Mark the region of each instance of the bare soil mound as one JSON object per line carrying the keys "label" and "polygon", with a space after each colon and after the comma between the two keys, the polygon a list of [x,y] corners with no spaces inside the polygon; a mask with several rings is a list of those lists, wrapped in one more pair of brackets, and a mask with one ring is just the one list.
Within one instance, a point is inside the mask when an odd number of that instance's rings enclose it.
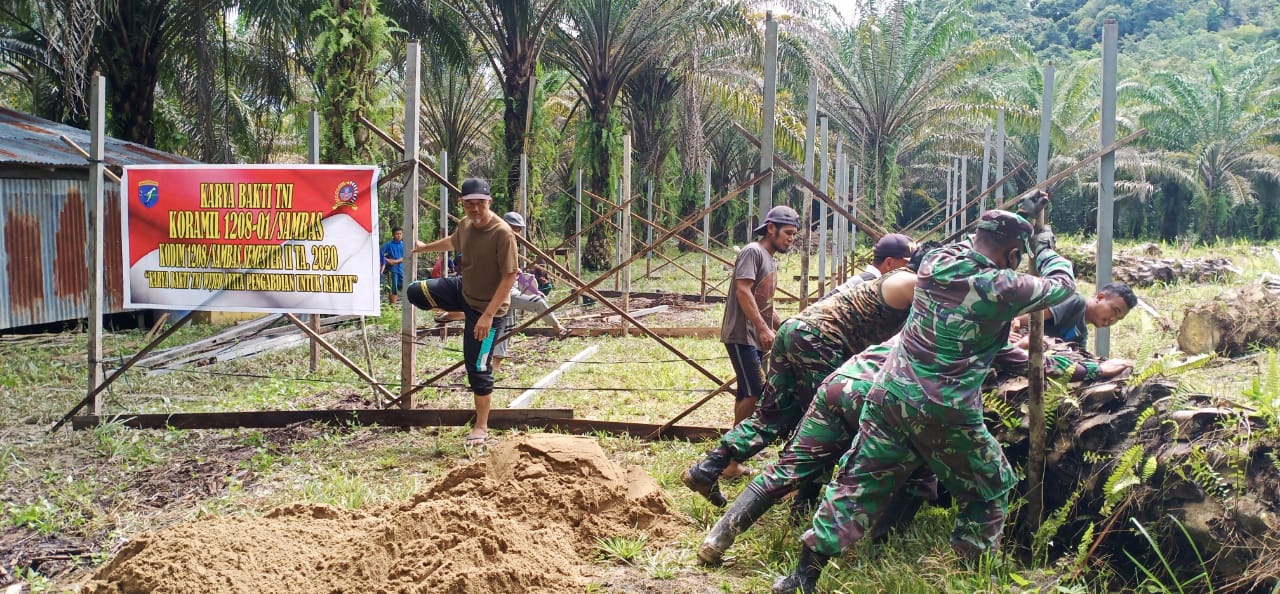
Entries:
{"label": "bare soil mound", "polygon": [[488,457],[453,470],[408,503],[352,511],[323,505],[296,505],[275,509],[265,517],[207,518],[136,537],[93,577],[85,590],[97,594],[226,592],[308,594],[347,592],[464,593],[581,591],[596,571],[589,563],[599,537],[647,535],[652,542],[668,539],[680,529],[659,486],[641,468],[623,468],[609,460],[593,438],[543,434],[513,438],[495,446]]}

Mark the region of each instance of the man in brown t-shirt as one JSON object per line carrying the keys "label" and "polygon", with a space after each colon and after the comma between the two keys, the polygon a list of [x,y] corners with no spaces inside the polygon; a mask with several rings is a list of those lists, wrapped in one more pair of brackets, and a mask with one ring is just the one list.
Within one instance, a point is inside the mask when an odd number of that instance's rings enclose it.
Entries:
{"label": "man in brown t-shirt", "polygon": [[453,235],[428,243],[416,241],[415,252],[433,252],[456,251],[464,255],[459,276],[413,282],[406,290],[406,297],[410,303],[422,309],[436,309],[464,313],[463,351],[468,380],[475,398],[476,420],[467,439],[467,445],[482,446],[488,437],[488,420],[493,383],[491,355],[496,333],[503,327],[494,321],[505,314],[509,306],[509,295],[517,275],[517,260],[514,236],[510,226],[490,210],[491,199],[489,182],[474,178],[463,181],[461,200],[466,214]]}
{"label": "man in brown t-shirt", "polygon": [[[777,265],[773,255],[777,253],[786,253],[794,242],[800,222],[798,212],[787,206],[776,206],[768,212],[762,225],[755,229],[756,235],[763,235],[759,240],[748,244],[738,253],[733,273],[733,284],[727,299],[721,329],[721,340],[726,346],[737,380],[737,388],[734,415],[735,425],[751,415],[763,390],[764,379],[761,365],[763,356],[771,347],[776,329],[780,321],[774,310],[773,301],[777,277]],[[725,475],[731,477],[741,473],[734,462],[726,469]]]}

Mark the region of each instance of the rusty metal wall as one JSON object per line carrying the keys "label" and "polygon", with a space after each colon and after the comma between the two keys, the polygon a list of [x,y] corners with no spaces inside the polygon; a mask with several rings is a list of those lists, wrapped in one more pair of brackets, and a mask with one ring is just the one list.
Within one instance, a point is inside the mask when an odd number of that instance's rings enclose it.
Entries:
{"label": "rusty metal wall", "polygon": [[[61,179],[20,179],[0,178],[0,290],[0,329],[82,318],[88,316],[88,262],[89,258],[87,180]],[[105,313],[122,313],[122,258],[120,232],[119,185],[108,181],[104,186],[106,202],[105,271]]]}

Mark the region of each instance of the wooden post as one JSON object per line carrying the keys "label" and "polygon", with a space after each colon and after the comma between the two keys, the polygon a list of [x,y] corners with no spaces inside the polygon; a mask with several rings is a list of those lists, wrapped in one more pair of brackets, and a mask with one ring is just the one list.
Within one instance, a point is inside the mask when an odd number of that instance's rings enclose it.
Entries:
{"label": "wooden post", "polygon": [[[441,219],[440,226],[440,237],[446,237],[450,235],[449,222],[450,224],[449,195],[449,188],[444,184],[440,184],[440,215]],[[443,176],[448,176],[448,159],[447,152],[442,150],[439,157],[439,170]],[[450,264],[451,252],[446,250],[442,255],[441,277],[447,277]]]}
{"label": "wooden post", "polygon": [[[418,41],[409,41],[407,49],[405,79],[405,111],[404,158],[406,162],[418,162],[420,91],[420,47]],[[402,226],[406,241],[411,248],[405,251],[403,279],[406,287],[416,279],[417,257],[413,249],[419,236],[418,227],[418,197],[420,177],[419,168],[415,166],[409,170],[403,193],[403,215]],[[400,408],[411,409],[416,407],[416,398],[409,392],[413,389],[416,355],[416,307],[406,303],[402,307]]]}
{"label": "wooden post", "polygon": [[[800,312],[808,307],[810,264],[810,249],[812,241],[812,215],[813,199],[809,190],[804,187],[803,192],[801,239],[803,243],[800,258],[801,274],[799,304]],[[817,131],[817,78],[811,75],[808,82],[808,93],[806,113],[806,129],[804,145],[803,175],[808,181],[813,182],[815,163],[814,153]]]}
{"label": "wooden post", "polygon": [[575,275],[581,278],[582,274],[582,223],[582,213],[583,209],[582,194],[582,186],[583,170],[579,168],[576,175],[575,196],[576,201],[575,228],[575,234],[577,238],[575,241]]}
{"label": "wooden post", "polygon": [[[1029,530],[1033,532],[1039,527],[1043,516],[1043,483],[1047,436],[1044,395],[1044,309],[1030,313],[1028,391],[1029,449],[1027,469],[1028,487],[1027,497]],[[1052,113],[1054,66],[1050,63],[1045,66],[1044,74],[1037,167],[1037,183],[1045,181],[1048,175]],[[1042,209],[1035,223],[1037,232],[1045,226],[1046,214]],[[1038,274],[1033,258],[1031,264],[1032,274]]]}
{"label": "wooden post", "polygon": [[[854,165],[852,169],[849,208],[850,212],[856,217],[857,213],[857,201],[859,189],[858,181],[860,172],[859,165]],[[850,242],[851,274],[856,270],[852,266],[852,256],[857,244],[857,232],[858,230],[856,225],[850,225]]]}
{"label": "wooden post", "polygon": [[[995,171],[994,176],[998,181],[1004,178],[1006,140],[1005,117],[1004,110],[999,110],[997,117],[997,126],[995,144]],[[996,182],[998,183],[994,196],[996,203],[999,204],[1003,203],[1004,195],[1004,182]]]}
{"label": "wooden post", "polygon": [[[703,229],[702,246],[703,250],[701,274],[700,295],[701,297],[700,302],[705,304],[707,293],[707,282],[709,261],[707,253],[709,249],[710,229],[710,212],[705,212],[703,219]],[[705,161],[704,178],[704,209],[708,209],[710,205],[711,187],[711,159],[709,158]]]}
{"label": "wooden post", "polygon": [[[623,214],[621,207],[625,204],[629,205],[622,194],[621,185],[621,178],[615,184],[615,196],[617,208],[615,211],[615,228],[620,230],[622,222]],[[619,265],[623,259],[622,237],[620,232],[615,235],[615,252],[614,263],[615,267]],[[619,273],[613,276],[615,291],[621,291],[621,277]]]}
{"label": "wooden post", "polygon": [[[88,337],[88,361],[87,394],[93,396],[92,409],[95,416],[103,413],[103,392],[97,389],[104,380],[102,338],[103,332],[105,245],[104,157],[105,119],[105,78],[94,71],[91,85],[90,96],[89,198],[89,214],[88,219],[90,248],[88,263],[89,288]],[[120,200],[127,201],[129,197],[129,188],[119,187]]]}
{"label": "wooden post", "polygon": [[953,188],[950,162],[945,169],[945,174],[944,211],[945,221],[944,234],[949,235],[954,231],[954,225],[952,216],[953,212],[953,198],[952,194]]}
{"label": "wooden post", "polygon": [[[309,116],[308,163],[315,164],[320,164],[320,135],[318,110],[311,110]],[[318,372],[320,345],[317,340],[311,339],[309,343],[309,372],[314,373]],[[319,314],[310,314],[309,319],[312,328],[318,336],[320,328]],[[375,229],[379,228],[378,222],[374,221]]]}
{"label": "wooden post", "polygon": [[[820,206],[819,225],[818,268],[818,292],[819,298],[826,293],[827,226],[828,210],[827,204],[824,200]],[[818,187],[824,192],[831,192],[828,184],[830,167],[829,158],[829,136],[828,119],[825,115],[820,120],[819,129],[820,141],[819,145],[820,169]]]}
{"label": "wooden post", "polygon": [[[631,196],[632,140],[630,133],[623,135],[622,186],[621,199],[625,200]],[[622,221],[621,242],[629,260],[632,253],[632,229],[631,204],[628,200],[622,214]],[[631,270],[633,265],[629,264],[623,268],[621,273],[622,295],[622,307],[623,311],[630,313]],[[626,338],[628,330],[628,325],[624,317],[620,320],[621,336]]]}
{"label": "wooden post", "polygon": [[[837,285],[845,282],[845,271],[843,266],[845,259],[845,240],[844,231],[845,225],[841,225],[838,221],[833,221],[831,229],[831,241],[835,242],[836,248],[831,254],[831,285]],[[832,182],[836,184],[831,193],[831,200],[835,200],[839,205],[845,193],[845,138],[836,137],[836,169],[832,176]]]}
{"label": "wooden post", "polygon": [[987,194],[986,190],[989,188],[990,162],[992,143],[992,129],[990,125],[986,125],[984,132],[984,139],[981,169],[981,176],[979,185],[981,189],[979,194],[981,195],[978,214],[979,216],[987,210]]}
{"label": "wooden post", "polygon": [[[1096,277],[1097,286],[1100,287],[1112,281],[1112,266],[1114,213],[1115,161],[1114,153],[1109,153],[1100,159],[1099,182],[1099,200],[1097,220]],[[1118,27],[1116,19],[1106,19],[1103,28],[1102,61],[1102,96],[1100,130],[1100,143],[1104,148],[1116,141],[1116,105],[1117,47]],[[1095,353],[1104,358],[1109,357],[1110,343],[1109,328],[1095,328]]]}
{"label": "wooden post", "polygon": [[[649,222],[646,226],[646,244],[652,243],[654,230],[652,223],[653,219],[654,197],[654,180],[648,179],[647,186],[646,215]],[[649,278],[651,272],[652,252],[646,254],[646,268],[645,279]]]}
{"label": "wooden post", "polygon": [[957,202],[960,212],[960,228],[968,227],[968,210],[966,206],[967,202],[967,172],[968,162],[966,157],[959,160],[960,172],[960,179],[958,188],[959,196]]}
{"label": "wooden post", "polygon": [[767,11],[765,23],[765,41],[763,65],[763,113],[761,133],[761,146],[758,172],[770,172],[761,186],[759,211],[763,217],[772,207],[772,194],[774,179],[772,174],[775,142],[775,118],[778,40],[778,28],[771,11]]}

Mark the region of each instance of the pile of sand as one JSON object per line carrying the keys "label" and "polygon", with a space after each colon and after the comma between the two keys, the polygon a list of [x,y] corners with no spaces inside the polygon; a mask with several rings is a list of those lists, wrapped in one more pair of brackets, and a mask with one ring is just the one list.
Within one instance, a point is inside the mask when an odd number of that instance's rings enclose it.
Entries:
{"label": "pile of sand", "polygon": [[666,539],[680,530],[659,486],[641,468],[623,468],[609,460],[593,438],[532,434],[498,444],[487,458],[454,469],[409,503],[351,511],[322,505],[295,505],[274,510],[265,517],[211,518],[178,525],[134,538],[96,575],[85,590],[97,594],[216,592],[327,594],[342,592],[441,592],[460,593],[581,591],[593,572],[590,562],[599,537],[621,535]]}

